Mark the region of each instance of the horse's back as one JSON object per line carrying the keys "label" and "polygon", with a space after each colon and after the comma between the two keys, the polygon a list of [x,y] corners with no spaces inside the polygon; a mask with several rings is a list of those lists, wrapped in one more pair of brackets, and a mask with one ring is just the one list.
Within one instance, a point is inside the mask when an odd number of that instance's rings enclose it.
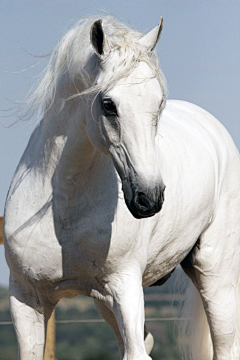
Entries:
{"label": "horse's back", "polygon": [[[187,128],[189,131],[193,130],[196,134],[199,130],[204,134],[211,134],[213,139],[221,138],[224,142],[224,139],[230,141],[231,145],[230,146],[236,147],[231,137],[226,129],[219,120],[215,118],[212,114],[195,104],[186,101],[178,100],[168,100],[160,121],[160,130],[161,128],[161,121],[168,123],[172,126],[173,124],[172,120],[175,120],[175,126],[177,121],[185,132]],[[221,144],[224,145],[224,143]]]}

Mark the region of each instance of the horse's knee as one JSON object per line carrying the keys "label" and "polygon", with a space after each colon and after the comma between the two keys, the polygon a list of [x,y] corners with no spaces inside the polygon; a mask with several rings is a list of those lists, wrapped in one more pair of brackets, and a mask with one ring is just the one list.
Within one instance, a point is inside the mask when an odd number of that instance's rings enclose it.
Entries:
{"label": "horse's knee", "polygon": [[45,328],[44,315],[25,303],[18,300],[16,296],[10,295],[10,305],[13,323],[15,328],[18,342],[20,360],[41,360],[43,359],[45,340]]}
{"label": "horse's knee", "polygon": [[[103,296],[102,302],[106,302],[107,309],[108,307],[114,315],[124,346],[124,353],[123,360],[148,360],[152,359],[147,355],[151,350],[153,343],[151,334],[146,333],[146,342],[144,342],[144,300],[141,275],[139,268],[128,271],[127,273],[126,268],[124,273],[113,276],[109,279],[108,288],[109,296]],[[106,318],[108,321],[108,316]]]}
{"label": "horse's knee", "polygon": [[44,355],[45,340],[47,320],[48,320],[54,307],[54,306],[45,303],[29,290],[26,286],[22,285],[20,286],[17,282],[11,281],[9,290],[10,308],[13,322],[16,332],[19,350],[19,355],[21,360],[42,360]]}

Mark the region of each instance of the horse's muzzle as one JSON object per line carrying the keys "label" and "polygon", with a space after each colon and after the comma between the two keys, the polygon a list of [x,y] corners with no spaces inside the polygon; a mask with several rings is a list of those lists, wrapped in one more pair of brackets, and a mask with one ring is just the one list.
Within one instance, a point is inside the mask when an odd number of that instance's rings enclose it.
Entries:
{"label": "horse's muzzle", "polygon": [[142,178],[137,176],[137,173],[132,164],[129,156],[124,146],[111,146],[109,149],[114,165],[122,181],[122,189],[124,194],[125,202],[128,208],[134,217],[138,219],[145,218],[153,216],[161,210],[164,200],[164,194],[165,186],[162,181],[160,176],[155,180],[155,185],[150,185],[144,182]]}
{"label": "horse's muzzle", "polygon": [[[165,186],[161,187],[157,187],[156,189],[145,191],[138,189],[131,188],[131,191],[124,191],[124,185],[123,188],[126,204],[134,217],[138,219],[149,217],[153,216],[161,210],[164,200],[164,194]],[[130,194],[131,192],[131,196],[129,196]]]}

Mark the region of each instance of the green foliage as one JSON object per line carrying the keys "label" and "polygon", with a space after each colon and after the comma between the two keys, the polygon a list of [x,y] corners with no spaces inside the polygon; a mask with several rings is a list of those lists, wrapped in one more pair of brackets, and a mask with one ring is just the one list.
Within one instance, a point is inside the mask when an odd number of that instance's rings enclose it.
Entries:
{"label": "green foliage", "polygon": [[83,360],[97,360],[101,359],[108,360],[114,360],[114,357],[108,353],[106,352],[102,352],[97,355],[88,357]]}

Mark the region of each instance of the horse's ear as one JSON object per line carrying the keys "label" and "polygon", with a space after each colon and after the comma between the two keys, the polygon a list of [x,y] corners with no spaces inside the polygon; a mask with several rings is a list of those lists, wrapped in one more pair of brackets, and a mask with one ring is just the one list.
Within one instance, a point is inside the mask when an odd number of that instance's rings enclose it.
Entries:
{"label": "horse's ear", "polygon": [[102,26],[102,19],[99,19],[93,23],[92,28],[91,26],[90,38],[92,45],[95,51],[98,56],[102,56],[104,53],[105,37],[104,32]]}
{"label": "horse's ear", "polygon": [[161,34],[163,27],[163,19],[161,16],[159,25],[153,29],[145,35],[139,40],[140,44],[146,47],[148,52],[152,52],[155,48],[157,44]]}

